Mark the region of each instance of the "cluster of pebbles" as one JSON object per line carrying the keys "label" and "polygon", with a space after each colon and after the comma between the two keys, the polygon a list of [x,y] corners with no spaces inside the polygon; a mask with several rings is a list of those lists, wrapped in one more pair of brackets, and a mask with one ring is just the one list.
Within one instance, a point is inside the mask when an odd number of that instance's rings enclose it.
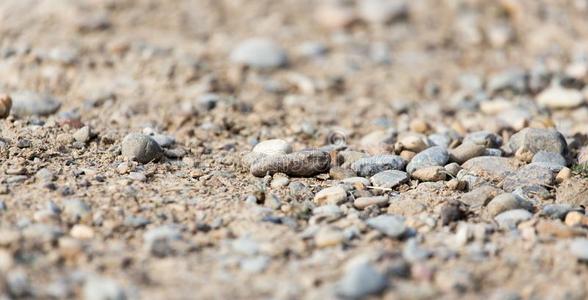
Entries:
{"label": "cluster of pebbles", "polygon": [[24,1],[0,1],[0,256],[0,299],[316,299],[584,299],[588,297],[588,129],[588,46],[581,39],[588,37],[585,1],[479,0],[433,1],[352,0],[166,1]]}

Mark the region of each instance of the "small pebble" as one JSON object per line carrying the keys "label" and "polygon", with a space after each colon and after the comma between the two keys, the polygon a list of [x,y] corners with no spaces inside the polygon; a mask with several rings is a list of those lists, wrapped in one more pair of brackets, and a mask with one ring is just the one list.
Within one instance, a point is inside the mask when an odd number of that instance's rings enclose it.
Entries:
{"label": "small pebble", "polygon": [[330,168],[330,164],[331,158],[328,152],[317,150],[307,150],[284,155],[274,155],[261,157],[253,162],[250,167],[251,174],[258,177],[262,177],[267,174],[272,175],[276,173],[283,173],[289,176],[296,177],[309,177],[328,172]]}
{"label": "small pebble", "polygon": [[29,116],[47,116],[53,114],[58,111],[61,106],[61,103],[52,97],[47,95],[43,95],[28,91],[24,91],[11,94],[12,102],[12,106],[11,113],[20,119]]}
{"label": "small pebble", "polygon": [[9,95],[5,94],[0,94],[0,118],[7,118],[10,113],[12,106],[12,99]]}
{"label": "small pebble", "polygon": [[378,155],[359,159],[351,165],[351,169],[355,171],[358,176],[365,177],[369,177],[374,175],[380,172],[388,170],[403,170],[406,165],[406,161],[402,157],[394,155]]}
{"label": "small pebble", "polygon": [[493,217],[494,217],[501,213],[509,210],[518,209],[532,210],[533,206],[531,202],[525,200],[510,193],[504,193],[495,197],[488,203],[487,208],[488,213]]}
{"label": "small pebble", "polygon": [[407,182],[409,178],[407,173],[402,171],[392,170],[383,171],[378,173],[371,177],[370,176],[370,181],[373,186],[381,188],[391,189],[403,183]]}
{"label": "small pebble", "polygon": [[110,279],[94,276],[90,276],[92,277],[87,278],[83,288],[83,295],[85,300],[126,300],[127,298],[125,290],[117,283]]}
{"label": "small pebble", "polygon": [[368,262],[364,260],[357,259],[349,262],[345,267],[345,272],[343,276],[337,284],[336,289],[337,294],[347,299],[364,299],[370,295],[377,294],[383,291],[388,286],[387,278],[379,272]]}
{"label": "small pebble", "polygon": [[543,91],[537,95],[536,99],[538,104],[544,107],[555,109],[567,109],[576,107],[584,103],[584,98],[581,92],[577,90],[573,89],[567,89],[560,86],[553,86]]}
{"label": "small pebble", "polygon": [[410,161],[406,167],[407,172],[411,173],[420,168],[434,166],[444,166],[449,159],[449,154],[445,148],[439,146],[435,146],[427,149],[419,153]]}
{"label": "small pebble", "polygon": [[158,160],[163,154],[163,150],[157,142],[147,135],[136,133],[130,133],[123,139],[122,144],[121,150],[123,156],[131,160],[136,161],[140,163],[147,163]]}
{"label": "small pebble", "polygon": [[316,194],[313,201],[319,205],[330,204],[339,204],[347,200],[347,191],[343,187],[339,186],[335,186],[327,188],[320,191]]}
{"label": "small pebble", "polygon": [[572,240],[569,247],[570,253],[577,258],[582,261],[588,261],[588,239],[584,238],[577,238],[573,240]]}
{"label": "small pebble", "polygon": [[418,169],[411,173],[411,177],[418,180],[427,182],[442,181],[446,179],[446,171],[444,167],[440,166],[432,166],[428,167],[425,167]]}
{"label": "small pebble", "polygon": [[288,154],[292,152],[292,148],[290,144],[286,141],[281,139],[273,139],[269,140],[263,141],[259,143],[253,148],[252,152],[259,153],[267,155],[283,155]]}
{"label": "small pebble", "polygon": [[288,61],[287,55],[284,49],[282,48],[272,40],[264,38],[251,38],[240,43],[230,54],[230,60],[235,63],[243,64],[253,68],[264,69],[270,69],[282,67],[286,65]]}
{"label": "small pebble", "polygon": [[360,197],[355,199],[353,203],[354,207],[358,209],[363,209],[369,206],[375,205],[379,207],[381,207],[385,206],[389,203],[389,199],[388,196],[371,196],[369,197]]}
{"label": "small pebble", "polygon": [[371,218],[366,221],[366,224],[371,227],[391,238],[399,238],[405,233],[406,229],[404,222],[404,218],[399,216],[393,215],[381,215],[376,217]]}
{"label": "small pebble", "polygon": [[533,215],[528,211],[524,209],[516,209],[512,210],[509,210],[501,213],[494,218],[497,222],[501,228],[510,229],[514,229],[520,223],[527,220],[531,219]]}

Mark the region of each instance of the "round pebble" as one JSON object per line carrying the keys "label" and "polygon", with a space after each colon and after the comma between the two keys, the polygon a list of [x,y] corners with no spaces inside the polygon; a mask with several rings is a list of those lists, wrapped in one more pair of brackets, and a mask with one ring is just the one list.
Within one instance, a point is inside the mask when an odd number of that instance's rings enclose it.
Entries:
{"label": "round pebble", "polygon": [[123,139],[122,144],[121,150],[123,156],[131,160],[136,161],[140,163],[147,163],[158,160],[163,154],[163,150],[157,142],[147,135],[136,133],[130,133]]}

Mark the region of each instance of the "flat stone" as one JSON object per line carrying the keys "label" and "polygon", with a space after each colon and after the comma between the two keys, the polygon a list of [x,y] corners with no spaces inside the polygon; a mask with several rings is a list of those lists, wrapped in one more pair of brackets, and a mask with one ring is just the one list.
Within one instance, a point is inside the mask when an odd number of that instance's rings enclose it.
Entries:
{"label": "flat stone", "polygon": [[353,203],[354,207],[358,208],[359,209],[363,209],[369,206],[375,205],[379,207],[382,207],[388,205],[389,201],[389,200],[388,196],[372,196],[368,197],[360,197],[355,199]]}
{"label": "flat stone", "polygon": [[451,161],[461,164],[472,158],[476,157],[481,156],[485,153],[486,147],[482,145],[471,143],[462,143],[461,145],[449,151]]}
{"label": "flat stone", "polygon": [[504,180],[502,188],[508,192],[512,191],[519,187],[529,186],[534,185],[549,186],[553,184],[554,180],[553,172],[549,169],[542,166],[533,164],[530,164],[522,167],[513,174],[508,175]]}
{"label": "flat stone", "polygon": [[438,166],[432,166],[430,167],[425,167],[415,170],[411,175],[412,178],[422,181],[441,181],[446,179],[446,171],[444,167]]}
{"label": "flat stone", "polygon": [[378,155],[360,159],[356,161],[351,165],[351,169],[355,171],[358,176],[367,177],[372,176],[380,172],[388,170],[403,170],[406,165],[406,161],[402,157],[395,155]]}
{"label": "flat stone", "polygon": [[444,166],[449,159],[449,154],[445,148],[439,146],[435,146],[427,149],[419,153],[411,159],[406,168],[407,172],[411,173],[420,168],[434,166]]}
{"label": "flat stone", "polygon": [[319,205],[330,204],[339,204],[347,200],[347,192],[343,187],[339,186],[334,186],[323,189],[316,194],[313,201]]}
{"label": "flat stone", "polygon": [[499,180],[512,173],[516,171],[515,167],[510,159],[501,157],[496,157],[482,156],[473,158],[467,161],[462,165],[463,169],[477,176],[487,177],[491,179],[497,179]]}
{"label": "flat stone", "polygon": [[567,162],[565,158],[559,153],[550,152],[544,151],[540,151],[536,153],[535,154],[532,159],[532,163],[547,163],[552,164],[559,165],[563,167],[567,166]]}
{"label": "flat stone", "polygon": [[525,128],[518,132],[511,137],[506,147],[511,153],[514,153],[522,147],[534,154],[543,151],[558,153],[565,156],[568,151],[567,144],[563,135],[557,131],[552,129],[529,128]]}
{"label": "flat stone", "polygon": [[272,175],[276,173],[283,173],[289,176],[296,177],[309,177],[328,172],[330,168],[330,161],[331,159],[329,153],[318,150],[308,150],[282,155],[273,155],[261,157],[253,162],[250,167],[251,174],[258,177],[262,177],[267,174]]}
{"label": "flat stone", "polygon": [[371,218],[366,221],[366,224],[371,227],[391,238],[399,238],[405,233],[406,229],[404,222],[404,218],[400,216],[394,215],[379,215],[379,216]]}
{"label": "flat stone", "polygon": [[493,198],[488,204],[486,208],[490,216],[494,217],[501,213],[509,210],[518,209],[532,210],[533,206],[531,202],[528,201],[510,193],[503,193]]}
{"label": "flat stone", "polygon": [[533,215],[528,211],[524,209],[515,209],[513,210],[509,210],[501,213],[494,218],[501,228],[510,229],[514,229],[520,223],[527,220],[531,219]]}
{"label": "flat stone", "polygon": [[28,91],[23,91],[11,94],[12,102],[11,113],[15,116],[20,118],[30,116],[47,116],[53,114],[58,111],[61,106],[60,102],[51,96]]}
{"label": "flat stone", "polygon": [[538,104],[541,106],[553,109],[567,109],[576,107],[584,103],[584,98],[582,94],[579,90],[571,89],[564,88],[560,86],[552,86],[543,91],[537,95],[536,99]]}
{"label": "flat stone", "polygon": [[273,41],[265,38],[251,38],[242,42],[231,52],[230,59],[232,62],[246,65],[250,67],[261,69],[269,69],[283,67],[289,62],[285,50]]}
{"label": "flat stone", "polygon": [[378,173],[371,177],[370,176],[370,181],[373,186],[377,187],[390,189],[408,181],[408,174],[402,171],[394,170],[383,171]]}

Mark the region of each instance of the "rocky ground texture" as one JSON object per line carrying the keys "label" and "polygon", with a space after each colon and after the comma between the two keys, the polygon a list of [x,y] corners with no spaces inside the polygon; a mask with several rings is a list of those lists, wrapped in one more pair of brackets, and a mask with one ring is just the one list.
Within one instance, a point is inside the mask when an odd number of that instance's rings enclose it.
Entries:
{"label": "rocky ground texture", "polygon": [[410,0],[174,0],[3,0],[0,9],[0,299],[460,299],[587,299],[588,293],[588,119],[588,0]]}

